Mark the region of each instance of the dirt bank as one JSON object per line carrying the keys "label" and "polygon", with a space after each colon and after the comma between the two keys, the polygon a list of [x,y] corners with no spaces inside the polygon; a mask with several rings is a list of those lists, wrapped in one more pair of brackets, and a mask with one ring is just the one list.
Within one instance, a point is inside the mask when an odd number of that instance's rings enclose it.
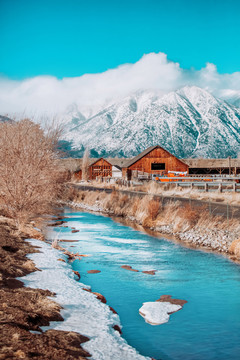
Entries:
{"label": "dirt bank", "polygon": [[1,325],[0,340],[0,359],[51,359],[55,360],[64,359],[85,359],[91,355],[81,348],[80,344],[88,341],[88,338],[77,333],[64,331],[49,330],[43,333],[40,327],[49,325],[50,321],[62,321],[63,319],[60,313],[61,307],[56,303],[47,297],[55,295],[48,290],[32,289],[24,286],[22,282],[15,278],[20,277],[34,271],[39,271],[35,266],[33,262],[26,257],[27,254],[39,251],[26,241],[27,235],[18,231],[11,220],[0,217],[0,321]]}
{"label": "dirt bank", "polygon": [[90,191],[81,191],[73,189],[68,203],[70,206],[82,208],[86,210],[97,211],[113,216],[118,216],[156,232],[173,236],[185,245],[225,254],[235,261],[240,260],[240,251],[236,251],[237,247],[233,248],[232,243],[238,239],[240,231],[239,219],[226,219],[220,216],[216,216],[210,215],[206,208],[193,209],[189,204],[183,204],[177,201],[171,202],[163,206],[151,196],[145,196],[142,198],[124,195],[117,191],[108,194],[104,192]]}

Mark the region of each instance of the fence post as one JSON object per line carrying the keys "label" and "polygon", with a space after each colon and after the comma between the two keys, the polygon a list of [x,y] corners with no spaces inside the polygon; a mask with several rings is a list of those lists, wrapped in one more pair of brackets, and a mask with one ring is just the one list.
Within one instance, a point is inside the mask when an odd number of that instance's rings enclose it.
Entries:
{"label": "fence post", "polygon": [[222,183],[219,183],[218,192],[221,193],[222,191]]}
{"label": "fence post", "polygon": [[205,183],[205,191],[208,192],[208,183]]}
{"label": "fence post", "polygon": [[227,200],[227,222],[229,228],[229,204]]}
{"label": "fence post", "polygon": [[233,185],[233,191],[236,192],[236,182],[234,182]]}

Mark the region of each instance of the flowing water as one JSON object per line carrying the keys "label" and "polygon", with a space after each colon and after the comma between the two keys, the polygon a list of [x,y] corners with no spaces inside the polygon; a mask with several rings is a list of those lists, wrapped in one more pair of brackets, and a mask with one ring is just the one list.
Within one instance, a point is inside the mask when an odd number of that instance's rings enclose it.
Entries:
{"label": "flowing water", "polygon": [[[62,246],[71,251],[92,255],[81,260],[75,260],[72,264],[73,269],[79,271],[81,275],[81,282],[91,286],[92,290],[103,294],[107,298],[107,303],[117,311],[120,317],[123,328],[123,336],[131,346],[135,347],[141,354],[163,360],[172,359],[196,360],[221,359],[240,359],[240,266],[219,255],[188,249],[165,239],[150,236],[145,233],[119,223],[107,217],[90,213],[66,209],[65,214],[68,227],[56,227],[51,230],[57,232],[60,239],[77,240],[79,242],[63,242]],[[139,314],[139,310],[143,302],[153,301],[166,294],[171,295],[175,298],[189,301],[181,310],[171,315],[168,323],[157,326],[153,326],[145,322]],[[129,265],[140,271],[134,272],[120,268],[122,265]],[[155,275],[143,274],[142,270],[157,270]],[[87,270],[101,270],[99,274],[88,274]],[[71,227],[75,227],[79,232],[71,234]]]}

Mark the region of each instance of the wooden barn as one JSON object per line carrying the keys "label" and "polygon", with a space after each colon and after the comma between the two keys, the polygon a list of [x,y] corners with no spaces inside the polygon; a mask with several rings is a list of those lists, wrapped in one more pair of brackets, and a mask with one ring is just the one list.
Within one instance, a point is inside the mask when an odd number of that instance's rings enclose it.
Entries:
{"label": "wooden barn", "polygon": [[94,159],[94,161],[93,162],[91,158],[91,162],[89,168],[89,179],[92,180],[96,179],[96,177],[103,177],[122,178],[122,169],[124,165],[129,159],[121,158],[101,158],[99,159]]}
{"label": "wooden barn", "polygon": [[233,159],[229,157],[230,158],[220,159],[187,159],[183,160],[189,165],[189,174],[194,174],[203,175],[207,174],[224,175],[239,175],[240,173],[240,159]]}
{"label": "wooden barn", "polygon": [[158,145],[147,148],[141,153],[135,157],[127,161],[124,165],[122,170],[123,174],[123,178],[130,180],[135,177],[138,177],[145,174],[155,174],[160,176],[168,173],[168,171],[181,172],[188,172],[188,165],[184,161],[180,160],[170,153]]}
{"label": "wooden barn", "polygon": [[91,180],[95,180],[97,176],[98,177],[112,177],[112,164],[105,159],[103,158],[99,158],[101,159],[98,159],[89,166],[89,179]]}

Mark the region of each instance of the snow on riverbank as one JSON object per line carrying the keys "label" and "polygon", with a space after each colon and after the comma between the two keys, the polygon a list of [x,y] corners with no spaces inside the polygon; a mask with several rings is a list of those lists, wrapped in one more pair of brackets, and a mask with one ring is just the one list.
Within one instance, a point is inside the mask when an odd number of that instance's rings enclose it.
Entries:
{"label": "snow on riverbank", "polygon": [[64,308],[61,312],[64,322],[52,322],[50,327],[45,327],[44,330],[49,328],[60,330],[75,331],[90,338],[90,341],[86,342],[82,347],[91,353],[93,360],[123,360],[138,360],[151,359],[140,355],[135,349],[128,345],[126,341],[120,336],[119,332],[113,329],[114,325],[120,325],[119,316],[111,312],[110,308],[101,302],[91,293],[84,291],[85,285],[76,281],[70,265],[57,259],[62,258],[67,259],[60,251],[52,248],[48,244],[38,240],[28,240],[31,244],[40,248],[40,253],[30,254],[28,257],[33,260],[36,265],[41,271],[34,272],[21,279],[25,285],[35,288],[47,289],[56,293],[55,300]]}
{"label": "snow on riverbank", "polygon": [[144,318],[146,322],[152,325],[159,325],[165,323],[169,321],[169,314],[173,313],[183,308],[179,305],[172,304],[168,302],[146,302],[142,304],[144,305],[139,309],[139,314]]}

